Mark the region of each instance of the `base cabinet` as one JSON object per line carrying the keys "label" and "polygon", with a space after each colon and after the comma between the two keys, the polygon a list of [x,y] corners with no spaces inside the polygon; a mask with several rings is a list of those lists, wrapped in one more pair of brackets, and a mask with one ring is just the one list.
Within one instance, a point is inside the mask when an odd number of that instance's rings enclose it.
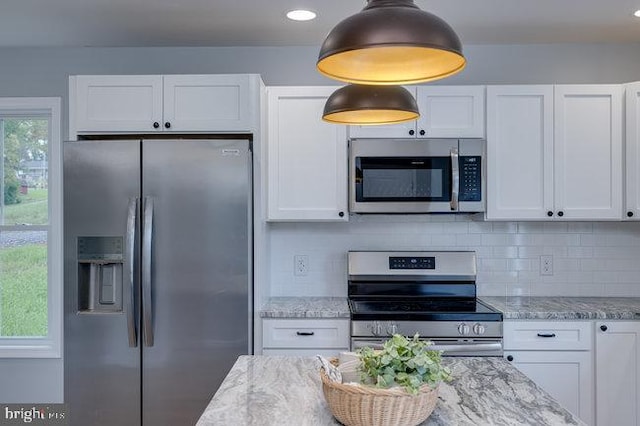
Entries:
{"label": "base cabinet", "polygon": [[553,397],[562,405],[589,425],[594,425],[594,417],[593,340],[593,321],[504,321],[504,338],[505,358],[512,363],[522,372]]}
{"label": "base cabinet", "polygon": [[325,356],[337,356],[341,352],[348,351],[350,338],[349,327],[350,319],[277,319],[263,319],[263,344],[262,355],[313,356],[319,354]]}
{"label": "base cabinet", "polygon": [[592,394],[593,384],[591,369],[592,364],[591,353],[583,351],[505,351],[505,357],[509,360],[522,372],[547,392],[571,412],[577,415],[588,424],[593,424],[592,404],[593,392]]}
{"label": "base cabinet", "polygon": [[619,426],[632,425],[640,425],[640,358],[640,321],[607,321],[605,322],[596,322],[595,337],[596,389],[596,415],[597,425],[601,426],[614,425]]}

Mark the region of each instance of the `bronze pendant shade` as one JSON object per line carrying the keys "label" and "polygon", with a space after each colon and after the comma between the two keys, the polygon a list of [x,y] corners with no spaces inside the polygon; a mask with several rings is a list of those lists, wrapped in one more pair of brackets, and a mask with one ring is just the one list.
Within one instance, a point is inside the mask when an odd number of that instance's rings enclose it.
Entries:
{"label": "bronze pendant shade", "polygon": [[317,64],[318,71],[332,79],[353,83],[375,85],[387,85],[410,84],[435,80],[447,77],[460,72],[466,64],[460,39],[451,27],[442,19],[417,7],[413,0],[369,0],[362,11],[347,18],[337,24],[329,34],[321,47]]}
{"label": "bronze pendant shade", "polygon": [[326,102],[323,115],[325,121],[338,124],[356,124],[360,125],[391,124],[414,120],[419,117],[418,107],[415,99],[408,90],[400,86],[369,86],[352,84],[340,88],[331,95]]}

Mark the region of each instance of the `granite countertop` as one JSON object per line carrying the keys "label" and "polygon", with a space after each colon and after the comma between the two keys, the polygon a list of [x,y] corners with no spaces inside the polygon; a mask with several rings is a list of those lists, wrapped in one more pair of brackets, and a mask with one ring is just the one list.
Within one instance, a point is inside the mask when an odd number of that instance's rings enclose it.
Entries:
{"label": "granite countertop", "polygon": [[640,319],[640,298],[633,297],[512,297],[479,297],[482,301],[502,312],[504,319],[538,319],[561,320],[609,319],[628,320],[635,320]]}
{"label": "granite countertop", "polygon": [[[481,300],[503,313],[504,319],[538,319],[561,320],[609,319],[628,320],[640,320],[640,298],[636,297],[517,297],[480,296]],[[277,297],[269,299],[260,312],[261,318],[350,318],[347,297]]]}
{"label": "granite countertop", "polygon": [[[295,425],[322,426],[340,424],[332,417],[323,395],[319,372],[319,363],[315,358],[260,356],[240,356],[198,421],[197,426],[222,425]],[[438,402],[434,411],[422,425],[585,425],[504,359],[497,357],[453,357],[442,360],[452,369],[453,382],[441,384]]]}
{"label": "granite countertop", "polygon": [[276,297],[271,299],[261,308],[260,315],[263,318],[350,318],[350,313],[348,303],[346,297]]}

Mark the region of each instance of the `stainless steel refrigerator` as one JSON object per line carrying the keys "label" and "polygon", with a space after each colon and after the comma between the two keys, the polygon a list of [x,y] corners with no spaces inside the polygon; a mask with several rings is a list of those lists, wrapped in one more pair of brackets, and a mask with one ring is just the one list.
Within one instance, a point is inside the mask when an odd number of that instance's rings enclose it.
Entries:
{"label": "stainless steel refrigerator", "polygon": [[252,216],[251,153],[249,140],[190,140],[92,140],[64,142],[65,323],[64,346],[65,396],[72,425],[191,425],[195,423],[238,356],[251,352],[252,256]]}

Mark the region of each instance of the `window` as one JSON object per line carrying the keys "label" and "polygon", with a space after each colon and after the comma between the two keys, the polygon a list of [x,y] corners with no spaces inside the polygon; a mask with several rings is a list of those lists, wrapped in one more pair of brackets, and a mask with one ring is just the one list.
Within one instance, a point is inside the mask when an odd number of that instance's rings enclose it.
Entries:
{"label": "window", "polygon": [[61,357],[62,318],[62,219],[61,202],[62,198],[61,177],[60,98],[0,98],[0,151],[4,158],[0,165],[0,357]]}

